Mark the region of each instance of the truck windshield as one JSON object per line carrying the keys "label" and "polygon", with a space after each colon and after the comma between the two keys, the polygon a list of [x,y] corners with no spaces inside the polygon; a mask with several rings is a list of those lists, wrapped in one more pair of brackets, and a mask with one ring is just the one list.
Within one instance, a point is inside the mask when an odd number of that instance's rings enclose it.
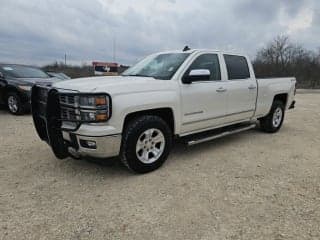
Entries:
{"label": "truck windshield", "polygon": [[181,65],[190,54],[191,53],[163,53],[165,54],[152,55],[145,58],[130,68],[125,71],[122,75],[125,76],[131,76],[152,77],[157,79],[166,80],[170,80]]}
{"label": "truck windshield", "polygon": [[46,73],[41,70],[37,68],[25,66],[17,65],[9,65],[5,66],[1,66],[5,76],[7,76],[17,78],[49,78],[49,77]]}

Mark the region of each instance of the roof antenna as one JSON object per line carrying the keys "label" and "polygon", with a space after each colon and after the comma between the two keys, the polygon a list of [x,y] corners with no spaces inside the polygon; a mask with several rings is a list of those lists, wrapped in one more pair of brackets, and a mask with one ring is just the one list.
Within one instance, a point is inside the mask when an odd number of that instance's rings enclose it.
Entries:
{"label": "roof antenna", "polygon": [[191,50],[192,49],[188,46],[185,46],[183,50],[183,52]]}

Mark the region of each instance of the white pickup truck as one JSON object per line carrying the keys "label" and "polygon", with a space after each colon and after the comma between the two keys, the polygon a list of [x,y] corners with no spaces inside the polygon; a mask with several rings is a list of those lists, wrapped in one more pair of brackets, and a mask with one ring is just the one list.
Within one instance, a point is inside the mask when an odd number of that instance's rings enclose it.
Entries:
{"label": "white pickup truck", "polygon": [[75,79],[56,83],[49,87],[39,85],[32,88],[32,110],[35,127],[41,139],[49,144],[57,158],[65,158],[69,156],[76,158],[106,158],[119,156],[123,163],[130,169],[139,173],[145,173],[157,169],[164,163],[168,156],[174,139],[179,138],[191,145],[210,140],[230,134],[254,128],[258,123],[263,131],[273,133],[279,130],[283,122],[286,109],[294,108],[295,78],[256,79],[251,63],[247,56],[210,50],[189,50],[185,51],[173,51],[154,54],[145,58],[119,76],[110,76]]}

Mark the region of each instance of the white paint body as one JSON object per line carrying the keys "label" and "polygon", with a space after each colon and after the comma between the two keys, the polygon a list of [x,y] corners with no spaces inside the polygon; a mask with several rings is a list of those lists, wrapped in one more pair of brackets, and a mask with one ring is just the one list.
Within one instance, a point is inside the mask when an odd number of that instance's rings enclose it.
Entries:
{"label": "white paint body", "polygon": [[[295,82],[295,78],[256,79],[251,63],[248,57],[246,57],[249,67],[251,77],[247,79],[233,80],[229,80],[223,55],[229,53],[207,50],[193,50],[190,55],[177,71],[171,80],[160,80],[149,77],[109,76],[76,79],[59,82],[52,86],[58,89],[65,89],[82,92],[88,92],[107,93],[111,96],[112,102],[112,116],[108,122],[96,124],[83,124],[75,133],[80,135],[89,136],[102,136],[118,134],[122,133],[126,116],[131,113],[147,110],[162,108],[170,108],[174,115],[174,135],[183,136],[241,122],[250,121],[265,116],[269,113],[275,95],[280,94],[288,94],[287,109],[294,99]],[[210,81],[194,82],[191,84],[186,84],[182,83],[182,77],[192,62],[199,56],[207,53],[214,53],[218,55],[220,64],[221,77],[221,81]]]}

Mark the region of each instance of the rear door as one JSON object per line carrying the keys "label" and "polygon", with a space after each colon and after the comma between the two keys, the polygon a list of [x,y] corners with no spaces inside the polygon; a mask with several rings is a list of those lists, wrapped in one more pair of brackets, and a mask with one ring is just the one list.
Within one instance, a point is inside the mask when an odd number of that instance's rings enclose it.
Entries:
{"label": "rear door", "polygon": [[256,102],[257,90],[257,85],[253,71],[248,63],[248,59],[244,56],[232,55],[224,54],[223,56],[226,67],[228,79],[226,86],[227,90],[227,122],[233,122],[250,119],[254,114]]}
{"label": "rear door", "polygon": [[182,110],[181,114],[182,124],[181,128],[182,134],[185,133],[200,131],[220,125],[225,122],[226,108],[226,89],[224,88],[225,82],[221,80],[221,69],[220,64],[221,60],[221,56],[215,53],[201,53],[196,56],[183,75],[189,74],[191,70],[200,69],[207,69],[211,72],[210,80],[204,81],[195,81],[190,84],[185,84],[181,83],[181,90]]}

